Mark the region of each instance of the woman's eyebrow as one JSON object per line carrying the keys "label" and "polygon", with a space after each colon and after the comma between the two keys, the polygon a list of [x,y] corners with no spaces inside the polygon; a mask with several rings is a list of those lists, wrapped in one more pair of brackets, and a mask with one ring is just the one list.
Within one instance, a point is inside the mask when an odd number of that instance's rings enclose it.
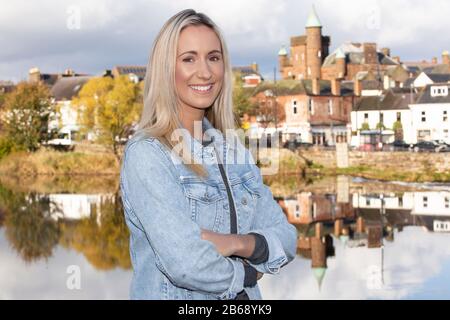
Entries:
{"label": "woman's eyebrow", "polygon": [[[187,53],[196,55],[199,53],[196,51],[190,50],[192,51],[187,51],[180,54],[179,56],[181,56],[185,54],[189,54]],[[217,50],[213,50],[208,53],[208,54],[217,53],[222,54],[222,52],[221,51],[216,49]]]}

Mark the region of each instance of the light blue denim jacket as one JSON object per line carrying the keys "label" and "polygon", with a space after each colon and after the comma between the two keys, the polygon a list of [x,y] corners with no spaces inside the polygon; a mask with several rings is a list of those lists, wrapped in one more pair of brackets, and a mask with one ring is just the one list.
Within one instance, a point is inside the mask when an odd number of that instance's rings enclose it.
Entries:
{"label": "light blue denim jacket", "polygon": [[[130,230],[130,252],[133,268],[133,277],[130,290],[130,299],[233,299],[244,287],[244,269],[242,260],[221,256],[211,242],[201,239],[201,228],[226,234],[230,233],[230,209],[225,186],[216,161],[223,161],[237,212],[238,234],[245,234],[252,232],[262,234],[268,242],[269,257],[266,262],[251,266],[263,273],[277,274],[281,267],[295,258],[297,233],[295,227],[289,223],[268,187],[263,183],[259,168],[255,165],[250,152],[239,143],[231,143],[204,118],[202,127],[215,142],[206,147],[189,135],[192,153],[197,161],[201,160],[210,175],[203,181],[184,165],[157,139],[137,134],[126,144],[121,168],[120,183],[126,222]],[[259,286],[245,288],[249,299],[262,299]],[[235,161],[242,155],[246,155],[247,162]],[[220,160],[215,156],[214,145],[218,152]]]}

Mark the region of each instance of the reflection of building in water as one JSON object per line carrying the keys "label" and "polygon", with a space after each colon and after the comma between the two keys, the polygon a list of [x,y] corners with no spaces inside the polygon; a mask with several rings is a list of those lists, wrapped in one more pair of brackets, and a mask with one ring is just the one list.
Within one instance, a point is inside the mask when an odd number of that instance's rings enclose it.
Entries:
{"label": "reflection of building in water", "polygon": [[320,290],[327,268],[327,258],[335,255],[332,237],[328,234],[325,234],[324,225],[320,222],[313,224],[311,229],[306,231],[306,236],[301,234],[298,240],[297,248],[298,247],[297,253],[304,257],[304,258],[311,259],[311,266],[313,274],[317,281]]}
{"label": "reflection of building in water", "polygon": [[382,200],[379,195],[366,195],[354,194],[352,198],[353,207],[357,209],[358,216],[376,216],[382,210],[383,217],[387,220],[387,225],[394,226],[400,231],[406,226],[424,226],[428,231],[443,232],[450,232],[450,192],[436,191],[430,191],[426,192],[407,192],[400,194],[383,195]]}
{"label": "reflection of building in water", "polygon": [[62,219],[67,220],[76,220],[90,217],[96,213],[97,223],[100,224],[101,214],[101,204],[107,201],[114,201],[114,194],[49,194],[51,217],[56,220]]}
{"label": "reflection of building in water", "polygon": [[[401,232],[405,226],[424,226],[428,231],[441,232],[450,232],[450,192],[410,192],[386,194],[346,194],[344,190],[340,190],[341,196],[327,193],[322,194],[310,192],[301,192],[296,195],[278,201],[284,211],[290,223],[296,225],[299,235],[297,246],[297,254],[311,261],[311,266],[320,287],[327,269],[327,258],[334,255],[333,238],[339,239],[345,246],[350,248],[354,247],[381,248],[381,258],[383,262],[383,240],[394,241],[394,230]],[[383,281],[383,273],[381,268],[381,284]]]}

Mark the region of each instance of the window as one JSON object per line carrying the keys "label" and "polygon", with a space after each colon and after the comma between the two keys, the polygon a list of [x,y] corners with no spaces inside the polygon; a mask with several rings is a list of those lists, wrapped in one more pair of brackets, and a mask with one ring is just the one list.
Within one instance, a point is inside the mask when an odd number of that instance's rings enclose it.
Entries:
{"label": "window", "polygon": [[443,113],[443,122],[447,122],[448,121],[448,117],[447,110],[444,110]]}
{"label": "window", "polygon": [[397,112],[396,117],[397,121],[401,122],[401,112]]}
{"label": "window", "polygon": [[297,114],[297,102],[295,99],[293,102],[293,114]]}
{"label": "window", "polygon": [[445,197],[444,199],[445,207],[446,208],[448,209],[450,206],[450,199],[449,197]]}
{"label": "window", "polygon": [[399,207],[403,207],[403,196],[400,196],[398,199],[398,203]]}
{"label": "window", "polygon": [[328,104],[328,114],[330,114],[330,116],[333,112],[333,103],[332,99],[329,99]]}
{"label": "window", "polygon": [[421,120],[422,122],[426,122],[426,115],[425,111],[422,111],[421,114]]}
{"label": "window", "polygon": [[366,198],[366,206],[370,206],[370,198]]}
{"label": "window", "polygon": [[422,200],[423,200],[423,207],[426,208],[428,207],[428,197],[426,196],[424,196]]}
{"label": "window", "polygon": [[443,138],[447,140],[449,137],[449,130],[448,129],[444,129],[443,132]]}
{"label": "window", "polygon": [[308,108],[310,113],[313,114],[314,114],[314,101],[311,99],[309,99],[308,104]]}
{"label": "window", "polygon": [[367,122],[368,120],[368,113],[364,113],[364,121]]}
{"label": "window", "polygon": [[296,218],[300,218],[300,206],[297,204],[296,203],[295,216]]}
{"label": "window", "polygon": [[431,88],[431,97],[446,96],[448,95],[448,87],[446,86],[434,86],[432,87]]}
{"label": "window", "polygon": [[380,113],[380,123],[383,124],[384,122],[384,114],[382,113]]}
{"label": "window", "polygon": [[418,132],[417,136],[419,141],[429,140],[430,139],[431,131],[429,130],[418,130]]}

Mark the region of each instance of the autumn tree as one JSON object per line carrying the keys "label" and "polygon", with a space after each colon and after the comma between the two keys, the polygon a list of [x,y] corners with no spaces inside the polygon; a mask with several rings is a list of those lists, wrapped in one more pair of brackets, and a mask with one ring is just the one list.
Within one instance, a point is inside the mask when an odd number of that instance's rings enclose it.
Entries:
{"label": "autumn tree", "polygon": [[54,111],[54,105],[51,103],[49,90],[46,86],[40,83],[34,84],[23,82],[18,84],[15,90],[5,95],[2,105],[0,117],[2,124],[2,130],[11,142],[12,140],[16,146],[31,151],[37,150],[41,144],[47,140],[48,136],[48,128],[49,118]]}
{"label": "autumn tree", "polygon": [[118,160],[119,158],[118,147],[121,141],[128,139],[127,134],[129,127],[137,123],[142,107],[142,96],[140,92],[141,86],[133,82],[126,76],[121,76],[113,79],[109,77],[98,78],[94,78],[88,81],[83,87],[76,98],[74,98],[73,103],[79,114],[79,120],[82,127],[82,133],[93,132],[98,143],[105,145],[111,148]]}
{"label": "autumn tree", "polygon": [[256,106],[250,101],[251,91],[243,87],[243,81],[240,73],[236,73],[234,77],[233,88],[233,105],[235,114],[241,119],[245,113],[250,113],[254,110]]}

